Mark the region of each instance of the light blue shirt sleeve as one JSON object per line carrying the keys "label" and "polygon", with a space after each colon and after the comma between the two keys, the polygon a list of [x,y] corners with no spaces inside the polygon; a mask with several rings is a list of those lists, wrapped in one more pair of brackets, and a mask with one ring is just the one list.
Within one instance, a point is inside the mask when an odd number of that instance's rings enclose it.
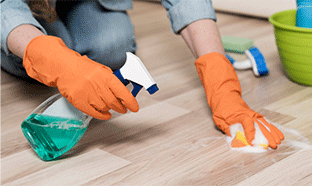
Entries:
{"label": "light blue shirt sleeve", "polygon": [[10,32],[15,28],[20,25],[25,24],[30,24],[35,26],[40,29],[40,30],[46,34],[45,30],[33,16],[27,4],[21,0],[3,0],[5,1],[1,1],[1,50],[3,50],[8,56],[9,52],[7,45],[7,39]]}
{"label": "light blue shirt sleeve", "polygon": [[216,21],[217,20],[214,8],[213,7],[211,0],[161,0],[162,4],[167,11],[167,14],[171,24],[171,27],[174,33],[177,34],[184,28],[191,23],[201,19],[211,19]]}

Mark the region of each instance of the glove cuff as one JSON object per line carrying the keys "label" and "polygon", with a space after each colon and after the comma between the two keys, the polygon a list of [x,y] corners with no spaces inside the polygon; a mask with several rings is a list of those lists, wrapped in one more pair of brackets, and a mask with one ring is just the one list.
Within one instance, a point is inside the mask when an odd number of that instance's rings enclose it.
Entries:
{"label": "glove cuff", "polygon": [[219,58],[219,60],[221,60],[227,63],[232,65],[231,63],[223,54],[215,52],[211,52],[201,56],[195,61],[195,65],[197,66],[199,65],[203,65],[209,61],[214,60]]}
{"label": "glove cuff", "polygon": [[241,89],[239,81],[235,71],[231,63],[223,54],[213,52],[204,55],[198,58],[195,62],[196,67],[200,78],[205,90],[209,106],[212,108],[219,102],[222,97],[230,93],[234,93],[241,96]]}

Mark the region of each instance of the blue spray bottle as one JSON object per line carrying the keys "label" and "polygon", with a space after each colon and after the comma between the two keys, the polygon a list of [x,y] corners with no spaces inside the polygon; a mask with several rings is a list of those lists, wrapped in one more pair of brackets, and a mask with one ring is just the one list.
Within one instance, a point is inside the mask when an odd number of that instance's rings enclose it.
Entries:
{"label": "blue spray bottle", "polygon": [[[85,132],[92,118],[91,116],[87,115],[74,107],[60,94],[56,94],[45,101],[36,108],[23,122],[21,126],[23,133],[30,145],[42,160],[48,161],[56,159],[65,153],[78,143]],[[125,86],[132,82],[133,88],[132,93],[135,97],[143,87],[151,94],[155,93],[158,89],[158,87],[141,61],[138,57],[131,53],[127,52],[127,59],[123,67],[116,71],[114,73]]]}
{"label": "blue spray bottle", "polygon": [[296,26],[299,27],[308,28],[312,28],[312,0],[297,0],[297,7],[296,22]]}

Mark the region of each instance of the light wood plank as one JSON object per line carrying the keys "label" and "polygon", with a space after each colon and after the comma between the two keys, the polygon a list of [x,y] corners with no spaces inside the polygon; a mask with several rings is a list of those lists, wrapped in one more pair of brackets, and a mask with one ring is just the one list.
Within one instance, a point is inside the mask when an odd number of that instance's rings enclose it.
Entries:
{"label": "light wood plank", "polygon": [[[77,157],[69,158],[65,160],[57,162],[51,162],[55,165],[50,166],[21,178],[8,183],[3,185],[47,185],[73,185],[82,184],[100,176],[104,175],[119,169],[130,164],[130,162],[108,153],[100,150],[94,150]],[[15,166],[9,168],[16,171],[11,171],[11,174],[21,170],[19,169],[20,165],[16,164],[12,158],[11,161],[5,161],[7,164],[11,162]],[[34,166],[30,161],[34,160],[34,156],[32,158],[24,161],[31,163],[30,166]],[[24,154],[20,153],[18,159],[24,159]],[[21,163],[29,169],[29,167],[23,163]],[[45,162],[40,162],[40,164],[45,164]],[[13,175],[7,175],[10,177]]]}
{"label": "light wood plank", "polygon": [[307,115],[309,115],[310,111],[312,107],[312,88],[307,88],[292,94],[292,95],[279,100],[278,101],[266,106],[265,109],[272,110],[283,114],[288,115],[295,117],[299,117]]}
{"label": "light wood plank", "polygon": [[[241,182],[237,185],[267,185],[267,186],[272,185],[300,185],[304,183],[308,185],[312,184],[312,149],[308,150],[303,150],[296,153],[267,168],[263,170],[257,174]],[[280,176],[275,176],[277,174]]]}
{"label": "light wood plank", "polygon": [[296,119],[286,124],[285,126],[292,128],[296,128],[298,130],[306,137],[312,142],[312,128],[310,125],[312,122],[310,114],[311,114],[312,106],[312,88],[306,88],[300,91],[294,93],[289,96],[286,97],[266,106],[265,109],[270,110],[281,113],[285,115],[295,117]]}
{"label": "light wood plank", "polygon": [[[138,113],[130,113],[125,115],[121,115],[108,121],[102,121],[98,120],[90,124],[85,134],[77,145],[73,150],[79,152],[89,148],[99,148],[116,144],[124,139],[126,139],[130,136],[136,135],[141,132],[153,127],[180,117],[189,113],[191,111],[171,105],[163,103],[159,103],[144,108]],[[75,151],[74,154],[78,154]]]}

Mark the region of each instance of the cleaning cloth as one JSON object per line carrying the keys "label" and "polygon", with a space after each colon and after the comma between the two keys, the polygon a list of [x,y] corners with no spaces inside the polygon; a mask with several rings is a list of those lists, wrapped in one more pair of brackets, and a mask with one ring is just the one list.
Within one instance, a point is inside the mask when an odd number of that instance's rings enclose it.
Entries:
{"label": "cleaning cloth", "polygon": [[230,126],[231,136],[226,136],[226,140],[231,150],[238,150],[244,152],[253,152],[255,153],[264,152],[269,148],[270,148],[268,145],[268,141],[264,135],[256,122],[254,122],[255,132],[255,137],[253,141],[251,146],[247,141],[242,125],[238,123]]}

